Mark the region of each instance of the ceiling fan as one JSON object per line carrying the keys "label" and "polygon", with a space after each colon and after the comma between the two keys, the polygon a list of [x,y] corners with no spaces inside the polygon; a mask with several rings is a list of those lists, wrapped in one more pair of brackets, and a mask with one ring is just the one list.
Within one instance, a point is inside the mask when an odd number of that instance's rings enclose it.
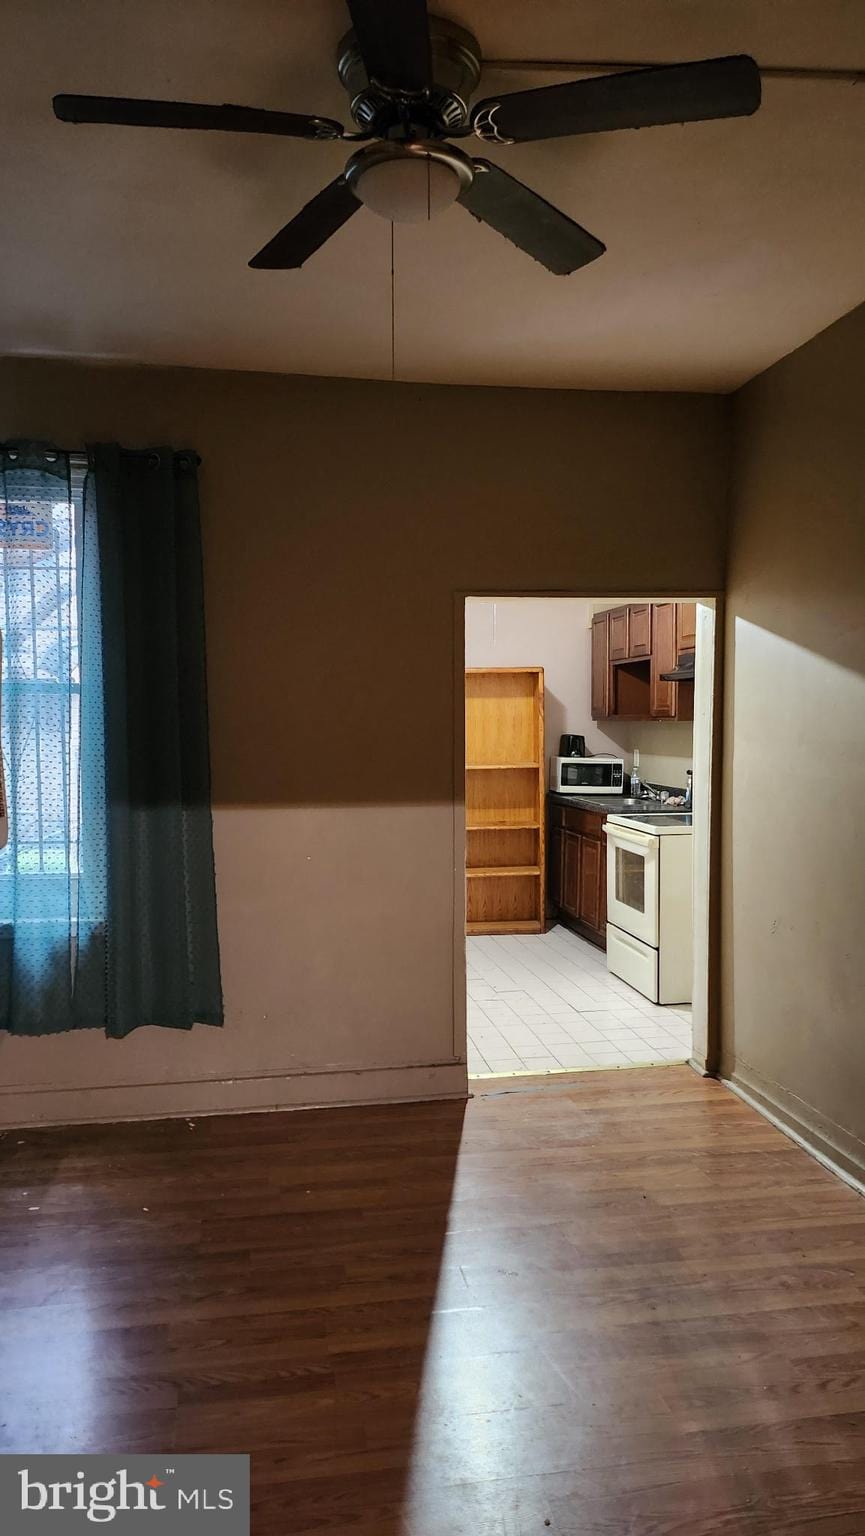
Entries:
{"label": "ceiling fan", "polygon": [[427,14],[426,0],[347,0],[353,29],[339,43],[337,66],[357,131],[347,132],[338,121],[322,117],[231,105],[211,105],[88,95],[56,95],[52,105],[60,121],[258,133],[319,140],[362,141],[342,172],[297,213],[248,263],[252,268],[298,268],[364,204],[389,220],[408,221],[429,217],[456,201],[554,273],[568,274],[604,253],[603,243],[493,161],[471,157],[448,140],[472,136],[500,145],[580,134],[749,115],[761,104],[759,66],[748,54],[639,69],[488,98],[468,106],[480,79],[482,56],[476,38],[456,24]]}

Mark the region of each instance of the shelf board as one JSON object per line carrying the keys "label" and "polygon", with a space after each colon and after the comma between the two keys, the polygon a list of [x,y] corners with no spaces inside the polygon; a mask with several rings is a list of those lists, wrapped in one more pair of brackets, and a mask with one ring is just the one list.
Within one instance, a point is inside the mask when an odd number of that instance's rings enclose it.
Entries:
{"label": "shelf board", "polygon": [[486,878],[524,876],[540,876],[540,866],[534,865],[526,866],[490,866],[466,868],[466,878]]}
{"label": "shelf board", "polygon": [[466,831],[471,832],[520,830],[539,829],[540,823],[536,821],[518,821],[516,822],[492,822],[467,824]]}
{"label": "shelf board", "polygon": [[537,933],[542,931],[542,923],[538,920],[507,920],[483,922],[466,922],[466,935],[481,934],[508,933]]}
{"label": "shelf board", "polygon": [[466,771],[491,771],[514,770],[537,770],[542,765],[536,761],[525,761],[521,762],[489,764],[471,763],[465,763]]}

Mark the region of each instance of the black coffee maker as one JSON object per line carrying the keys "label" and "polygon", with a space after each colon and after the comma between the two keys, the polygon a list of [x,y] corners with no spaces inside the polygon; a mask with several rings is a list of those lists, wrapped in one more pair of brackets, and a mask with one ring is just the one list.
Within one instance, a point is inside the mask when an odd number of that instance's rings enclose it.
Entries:
{"label": "black coffee maker", "polygon": [[583,757],[587,756],[584,736],[575,734],[564,734],[560,736],[559,757]]}

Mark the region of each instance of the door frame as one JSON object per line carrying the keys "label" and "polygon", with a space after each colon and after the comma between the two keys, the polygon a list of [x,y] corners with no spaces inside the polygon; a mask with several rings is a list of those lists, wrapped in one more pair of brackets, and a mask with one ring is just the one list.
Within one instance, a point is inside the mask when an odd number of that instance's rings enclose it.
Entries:
{"label": "door frame", "polygon": [[722,756],[724,595],[720,590],[695,593],[694,589],[632,588],[624,600],[608,585],[602,589],[510,590],[474,587],[453,593],[454,758],[453,763],[453,951],[452,974],[454,1059],[467,1063],[465,892],[465,606],[468,598],[566,598],[615,603],[631,600],[696,600],[698,632],[693,747],[695,808],[699,808],[693,855],[694,885],[694,980],[692,1002],[692,1053],[689,1064],[702,1075],[717,1076],[720,1053],[720,882]]}

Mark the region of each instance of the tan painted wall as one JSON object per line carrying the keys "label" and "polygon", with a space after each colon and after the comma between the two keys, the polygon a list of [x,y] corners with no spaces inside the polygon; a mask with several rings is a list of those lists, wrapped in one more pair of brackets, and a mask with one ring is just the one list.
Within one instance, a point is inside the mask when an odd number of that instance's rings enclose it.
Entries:
{"label": "tan painted wall", "polygon": [[865,1173],[865,651],[865,306],[852,313],[749,385],[736,401],[736,451],[727,612],[723,908],[723,1069],[794,1125]]}
{"label": "tan painted wall", "polygon": [[455,900],[453,808],[460,795],[457,689],[463,658],[455,593],[494,591],[718,590],[724,566],[728,403],[713,397],[418,387],[234,373],[108,368],[18,359],[0,363],[0,436],[39,435],[71,448],[98,438],[193,445],[201,454],[218,897],[227,1022],[223,1031],[141,1030],[119,1043],[93,1033],[34,1041],[0,1038],[0,1115],[8,1120],[177,1112],[461,1091],[465,1083]]}

